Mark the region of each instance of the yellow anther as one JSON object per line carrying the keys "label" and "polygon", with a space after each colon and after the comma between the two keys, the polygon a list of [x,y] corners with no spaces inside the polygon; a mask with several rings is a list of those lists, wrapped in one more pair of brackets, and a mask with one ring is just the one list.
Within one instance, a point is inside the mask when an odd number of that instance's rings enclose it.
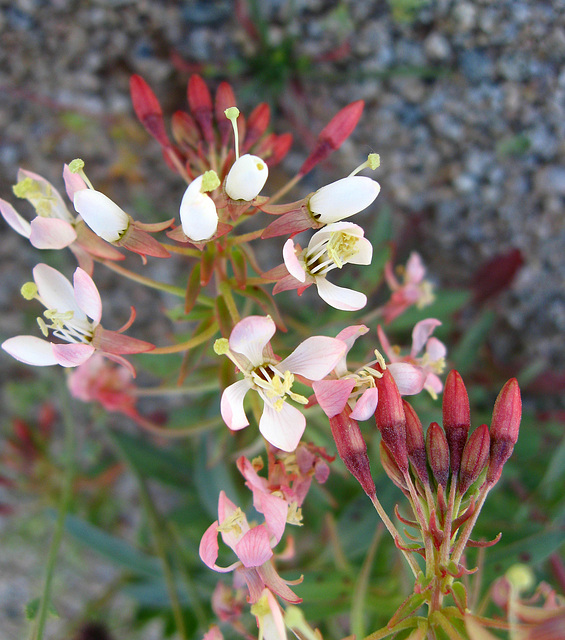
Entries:
{"label": "yellow anther", "polygon": [[380,155],[376,153],[373,153],[368,155],[368,167],[373,170],[377,169],[380,165]]}
{"label": "yellow anther", "polygon": [[211,192],[217,188],[221,183],[219,178],[215,171],[209,170],[204,173],[202,179],[201,187],[200,189],[201,193]]}
{"label": "yellow anther", "polygon": [[224,338],[220,338],[215,341],[213,348],[214,352],[218,355],[226,355],[229,351],[229,343],[228,339]]}
{"label": "yellow anther", "polygon": [[78,173],[83,170],[85,164],[83,160],[79,158],[78,158],[71,161],[68,166],[71,173]]}
{"label": "yellow anther", "polygon": [[270,608],[267,596],[263,595],[257,602],[252,605],[250,610],[252,614],[261,620],[265,616],[270,613]]}
{"label": "yellow anther", "polygon": [[506,572],[505,576],[515,590],[520,593],[521,592],[530,590],[535,584],[535,577],[533,571],[525,564],[518,563],[511,566]]}
{"label": "yellow anther", "polygon": [[434,287],[432,283],[424,279],[419,285],[420,295],[416,304],[416,306],[419,310],[431,304],[435,301]]}
{"label": "yellow anther", "polygon": [[303,515],[301,509],[296,501],[294,501],[289,505],[289,509],[287,515],[287,523],[298,526],[302,526]]}
{"label": "yellow anther", "polygon": [[22,297],[27,300],[31,300],[35,298],[38,294],[38,290],[37,285],[33,282],[27,282],[22,286],[20,290]]}
{"label": "yellow anther", "polygon": [[308,403],[308,399],[302,395],[289,391],[288,394],[291,399],[300,404],[306,405]]}
{"label": "yellow anther", "polygon": [[235,511],[222,522],[216,529],[220,532],[229,533],[233,533],[238,536],[242,534],[242,524],[247,521],[245,515],[239,506]]}
{"label": "yellow anther", "polygon": [[384,357],[376,348],[374,351],[374,353],[378,363],[381,367],[381,368],[386,369],[386,365]]}
{"label": "yellow anther", "polygon": [[45,336],[43,337],[48,337],[48,330],[47,326],[41,317],[37,317],[37,322],[39,326],[41,333]]}
{"label": "yellow anther", "polygon": [[357,236],[343,232],[336,232],[332,233],[326,249],[328,256],[334,263],[340,270],[347,261],[357,253],[357,246],[359,239]]}
{"label": "yellow anther", "polygon": [[274,405],[273,405],[275,410],[278,412],[282,411],[282,410],[284,406],[284,400],[283,398],[279,398],[279,399],[275,401]]}
{"label": "yellow anther", "polygon": [[29,177],[27,177],[15,184],[12,188],[14,195],[19,198],[26,199],[41,196],[41,192],[38,182]]}

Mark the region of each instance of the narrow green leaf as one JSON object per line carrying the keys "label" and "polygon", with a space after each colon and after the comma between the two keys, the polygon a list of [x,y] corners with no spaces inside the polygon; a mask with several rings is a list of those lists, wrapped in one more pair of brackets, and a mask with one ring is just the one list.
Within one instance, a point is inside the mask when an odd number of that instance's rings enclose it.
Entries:
{"label": "narrow green leaf", "polygon": [[[38,613],[40,605],[41,599],[40,597],[36,597],[28,602],[25,606],[25,613],[27,620],[34,620]],[[47,609],[48,616],[55,618],[60,618],[59,614],[50,600]]]}

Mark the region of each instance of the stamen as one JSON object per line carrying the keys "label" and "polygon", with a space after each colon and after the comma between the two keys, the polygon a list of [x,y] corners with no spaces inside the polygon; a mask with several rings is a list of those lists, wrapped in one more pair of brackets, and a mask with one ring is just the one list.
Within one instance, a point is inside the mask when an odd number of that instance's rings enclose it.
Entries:
{"label": "stamen", "polygon": [[222,524],[217,527],[217,531],[227,533],[233,533],[238,536],[242,534],[242,529],[241,524],[246,521],[245,515],[239,506],[235,511],[222,522]]}
{"label": "stamen", "polygon": [[236,107],[228,107],[224,112],[227,118],[231,121],[234,132],[235,151],[236,161],[239,159],[239,139],[237,123],[236,122],[240,112]]}
{"label": "stamen", "polygon": [[364,169],[367,168],[374,170],[380,166],[380,155],[376,153],[372,153],[368,155],[367,161],[358,166],[355,170],[350,173],[348,177],[354,176]]}

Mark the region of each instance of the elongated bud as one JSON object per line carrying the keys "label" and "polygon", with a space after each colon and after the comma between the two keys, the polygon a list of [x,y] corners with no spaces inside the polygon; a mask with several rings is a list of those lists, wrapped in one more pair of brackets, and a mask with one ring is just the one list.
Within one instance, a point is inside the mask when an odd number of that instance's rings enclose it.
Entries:
{"label": "elongated bud", "polygon": [[98,191],[91,189],[83,189],[76,192],[74,198],[74,205],[76,210],[81,216],[88,226],[100,237],[109,242],[115,242],[119,240],[125,232],[130,223],[130,218],[120,207],[104,194]]}
{"label": "elongated bud", "polygon": [[490,450],[490,437],[487,425],[483,424],[475,430],[467,442],[463,451],[459,473],[459,491],[462,496],[478,478],[488,463]]}
{"label": "elongated bud", "polygon": [[266,163],[262,159],[255,155],[245,154],[235,161],[228,174],[225,183],[225,189],[227,194],[231,199],[236,200],[251,201],[257,196],[264,186],[268,176],[268,168]]}
{"label": "elongated bud", "polygon": [[376,491],[370,468],[366,445],[357,422],[350,417],[351,410],[347,405],[344,410],[339,414],[329,419],[332,432],[336,445],[339,454],[346,467],[350,472],[358,481],[367,495],[371,498],[375,497]]}
{"label": "elongated bud", "polygon": [[396,486],[403,490],[409,490],[403,476],[403,475],[387,447],[381,439],[380,446],[380,455],[383,468],[388,476]]}
{"label": "elongated bud", "polygon": [[212,237],[216,232],[218,225],[218,216],[215,203],[207,194],[202,192],[204,176],[203,174],[191,182],[184,193],[180,206],[180,218],[183,231],[188,238],[195,241],[203,241]]}
{"label": "elongated bud", "polygon": [[520,391],[517,380],[513,378],[506,383],[497,397],[493,411],[490,432],[490,464],[486,479],[490,484],[494,484],[498,481],[505,463],[511,455],[518,438],[522,407]]}
{"label": "elongated bud", "polygon": [[362,176],[350,176],[329,184],[321,188],[312,195],[308,203],[309,209],[316,220],[323,224],[330,224],[347,218],[367,208],[378,196],[380,189],[380,185],[370,178]]}
{"label": "elongated bud", "polygon": [[462,455],[467,439],[471,421],[468,395],[463,381],[460,375],[456,370],[451,370],[448,375],[445,384],[443,398],[443,426],[449,447],[452,472],[455,476],[459,470]]}
{"label": "elongated bud", "polygon": [[425,485],[429,482],[427,467],[427,461],[425,441],[422,425],[413,407],[403,399],[403,403],[406,420],[406,437],[407,455],[415,470],[421,482]]}
{"label": "elongated bud", "polygon": [[379,399],[375,415],[376,424],[384,441],[400,470],[404,473],[408,471],[408,461],[406,443],[406,419],[402,399],[390,370],[386,369],[380,379],[374,379],[379,395]]}
{"label": "elongated bud", "polygon": [[449,449],[446,437],[442,429],[436,422],[432,422],[428,430],[426,440],[426,447],[428,460],[434,476],[438,484],[442,485],[445,490],[449,475]]}

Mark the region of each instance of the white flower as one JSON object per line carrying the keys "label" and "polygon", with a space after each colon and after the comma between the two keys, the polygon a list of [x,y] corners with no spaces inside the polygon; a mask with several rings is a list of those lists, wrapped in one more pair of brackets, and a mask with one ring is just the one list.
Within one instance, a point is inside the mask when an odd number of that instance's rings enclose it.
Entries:
{"label": "white flower", "polygon": [[87,225],[100,237],[109,242],[117,242],[123,235],[130,223],[130,217],[120,207],[104,194],[93,189],[82,189],[75,192],[74,197],[74,205],[76,210],[81,216]]}
{"label": "white flower", "polygon": [[183,196],[180,207],[180,217],[182,229],[186,236],[194,241],[203,241],[209,239],[215,234],[218,224],[218,217],[215,203],[211,197],[201,191],[203,174],[191,182],[187,188]]}
{"label": "white flower", "polygon": [[257,156],[246,154],[235,161],[230,170],[226,178],[225,185],[225,190],[228,196],[234,200],[238,200],[251,201],[259,194],[266,182],[268,175],[268,168],[266,163],[262,159]]}
{"label": "white flower", "polygon": [[380,191],[380,184],[370,178],[362,176],[350,176],[329,184],[321,188],[312,195],[308,203],[309,208],[312,214],[317,221],[324,224],[331,224],[351,216],[367,208],[376,198]]}

